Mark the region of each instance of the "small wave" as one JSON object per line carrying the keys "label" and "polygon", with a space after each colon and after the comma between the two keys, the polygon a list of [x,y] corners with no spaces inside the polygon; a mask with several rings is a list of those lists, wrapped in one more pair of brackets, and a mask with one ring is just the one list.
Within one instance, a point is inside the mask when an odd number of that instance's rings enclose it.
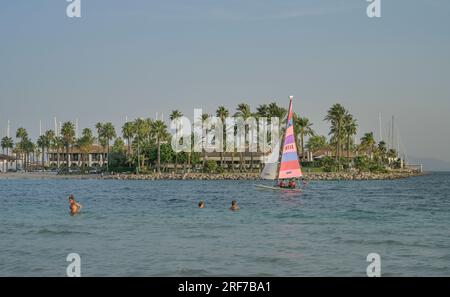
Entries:
{"label": "small wave", "polygon": [[182,276],[205,276],[210,275],[210,272],[206,270],[202,269],[181,268],[180,268],[175,271],[175,274]]}
{"label": "small wave", "polygon": [[45,228],[35,231],[31,231],[27,233],[34,233],[42,235],[64,235],[83,234],[88,235],[92,233],[88,232],[82,231],[62,230],[53,230]]}

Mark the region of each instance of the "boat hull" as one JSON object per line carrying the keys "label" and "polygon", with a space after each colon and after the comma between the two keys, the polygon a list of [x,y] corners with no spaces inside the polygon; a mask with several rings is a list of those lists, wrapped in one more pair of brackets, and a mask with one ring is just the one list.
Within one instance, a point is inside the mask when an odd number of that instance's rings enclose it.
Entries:
{"label": "boat hull", "polygon": [[299,188],[283,188],[272,186],[270,186],[258,184],[254,186],[258,187],[256,188],[265,189],[278,191],[291,192],[300,192],[303,191]]}

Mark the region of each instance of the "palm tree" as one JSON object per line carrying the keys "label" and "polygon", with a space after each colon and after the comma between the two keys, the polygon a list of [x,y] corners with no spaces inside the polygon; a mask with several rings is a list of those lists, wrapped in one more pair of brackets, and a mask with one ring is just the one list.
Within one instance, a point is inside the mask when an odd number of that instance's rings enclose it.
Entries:
{"label": "palm tree", "polygon": [[356,135],[357,131],[358,123],[357,125],[357,120],[352,117],[354,116],[349,113],[347,113],[344,118],[344,131],[346,138],[347,155],[347,159],[350,160],[350,148],[352,144],[353,136]]}
{"label": "palm tree", "polygon": [[160,168],[161,162],[161,142],[167,139],[169,135],[166,124],[162,121],[161,120],[157,120],[153,122],[152,123],[151,130],[151,134],[152,134],[156,141],[157,147],[157,170],[159,174],[161,172]]}
{"label": "palm tree", "polygon": [[102,139],[103,137],[106,141],[107,147],[107,173],[109,173],[109,165],[110,157],[109,159],[110,153],[110,141],[116,138],[116,133],[114,125],[110,122],[108,122],[104,124],[102,128]]}
{"label": "palm tree", "polygon": [[17,150],[22,157],[22,161],[23,169],[26,170],[27,170],[27,166],[26,151],[26,141],[28,138],[28,133],[25,128],[21,127],[16,131],[16,138],[21,140],[20,141],[20,142],[16,144],[17,146]]}
{"label": "palm tree", "polygon": [[[184,115],[179,111],[174,109],[170,115],[170,119],[173,121],[182,117]],[[178,152],[174,152],[175,154],[175,173],[177,173],[178,165]]]}
{"label": "palm tree", "polygon": [[87,128],[84,128],[82,132],[82,137],[80,137],[77,141],[77,147],[80,149],[82,156],[81,155],[82,161],[82,166],[84,172],[86,166],[85,164],[86,158],[88,154],[90,149],[93,145],[95,142],[95,137],[94,137],[91,129]]}
{"label": "palm tree", "polygon": [[360,145],[363,150],[367,152],[367,149],[370,153],[370,157],[372,158],[373,157],[373,153],[375,149],[375,146],[376,142],[374,138],[373,132],[369,132],[371,133],[365,133],[363,137],[362,136]]}
{"label": "palm tree", "polygon": [[[245,103],[240,103],[242,104],[239,104],[236,110],[235,116],[243,118],[244,121],[253,116],[253,114],[249,105]],[[243,157],[243,153],[241,152],[240,151],[241,170],[246,168],[245,167],[245,160]],[[250,171],[252,171],[253,167],[253,152],[250,152],[251,161],[250,162]],[[245,135],[249,136],[248,135],[249,131],[249,126],[245,124]],[[249,149],[250,143],[246,141],[245,146],[245,147]]]}
{"label": "palm tree", "polygon": [[261,104],[263,105],[259,105],[256,109],[257,112],[255,113],[259,116],[257,117],[268,117],[269,115],[269,108],[267,104]]}
{"label": "palm tree", "polygon": [[225,137],[226,132],[225,120],[229,115],[229,111],[223,106],[219,106],[217,110],[216,111],[216,116],[222,121],[223,129],[223,133],[220,145],[220,153],[221,167],[223,168],[224,164],[223,153],[223,149],[224,151],[225,147],[224,143],[226,142]]}
{"label": "palm tree", "polygon": [[30,169],[29,168],[30,158],[30,154],[31,154],[35,151],[36,147],[34,143],[33,143],[28,137],[24,139],[22,143],[22,149],[25,155],[26,165],[26,170]]}
{"label": "palm tree", "polygon": [[108,122],[103,124],[101,123],[97,123],[96,126],[98,134],[99,143],[103,146],[104,150],[106,146],[106,155],[107,163],[106,161],[107,169],[107,173],[109,173],[109,165],[110,141],[116,138],[116,132],[114,126],[111,122]]}
{"label": "palm tree", "polygon": [[341,148],[342,138],[344,134],[344,120],[346,113],[347,113],[345,109],[341,104],[337,103],[332,106],[329,110],[324,120],[331,123],[330,135],[332,135],[335,140],[336,144],[336,152],[335,158],[338,163],[338,170],[340,170],[340,164]]}
{"label": "palm tree", "polygon": [[42,171],[44,171],[45,165],[45,148],[50,146],[50,142],[46,135],[44,134],[40,136],[39,137],[37,141],[37,145],[41,148],[42,169]]}
{"label": "palm tree", "polygon": [[[205,139],[206,135],[202,135],[202,150],[203,156],[202,165],[202,169],[205,170],[206,160],[206,151],[204,146],[205,142]],[[209,114],[205,113],[204,113],[201,115],[202,125],[205,126],[205,123],[208,119],[210,117]]]}
{"label": "palm tree", "polygon": [[314,152],[321,149],[327,148],[328,146],[327,140],[325,136],[318,135],[314,135],[309,138],[306,144],[306,148],[311,152]]}
{"label": "palm tree", "polygon": [[315,133],[312,128],[313,123],[311,123],[309,119],[305,117],[299,117],[295,112],[294,114],[294,133],[296,137],[297,148],[298,146],[298,135],[300,135],[300,146],[302,150],[302,159],[306,159],[305,152],[305,142],[304,140],[305,136],[314,136]]}
{"label": "palm tree", "polygon": [[142,142],[146,139],[148,140],[150,134],[152,121],[149,119],[146,120],[141,118],[137,118],[133,123],[133,133],[135,137],[134,142],[136,144],[137,148],[135,151],[138,153],[136,154],[137,160],[136,173],[140,173],[141,171],[141,167],[143,167],[145,162],[145,160],[144,156],[141,156],[141,146]]}
{"label": "palm tree", "polygon": [[53,140],[53,144],[52,145],[55,150],[56,148],[57,156],[57,167],[59,170],[60,166],[60,153],[64,148],[64,142],[62,137],[60,136],[55,136]]}
{"label": "palm tree", "polygon": [[61,129],[62,141],[66,150],[66,161],[67,171],[69,171],[70,165],[70,159],[69,150],[72,144],[74,143],[75,139],[75,127],[73,123],[71,122],[64,122]]}
{"label": "palm tree", "polygon": [[[6,150],[6,155],[10,156],[9,155],[9,150],[12,149],[13,149],[14,145],[13,139],[10,137],[6,136],[4,137],[3,137],[1,141],[1,146],[4,153],[5,148]],[[9,162],[6,162],[6,172],[9,168]]]}
{"label": "palm tree", "polygon": [[47,142],[46,141],[47,154],[48,156],[50,149],[53,149],[55,138],[55,132],[52,130],[47,130],[44,134],[46,138]]}
{"label": "palm tree", "polygon": [[277,105],[277,103],[273,102],[268,105],[268,112],[267,116],[270,117],[278,117],[281,125],[286,119],[287,113],[288,111],[284,108]]}
{"label": "palm tree", "polygon": [[129,158],[131,151],[131,138],[135,137],[134,136],[134,129],[133,122],[127,122],[123,125],[122,130],[122,134],[125,139],[127,139],[128,151],[127,153]]}

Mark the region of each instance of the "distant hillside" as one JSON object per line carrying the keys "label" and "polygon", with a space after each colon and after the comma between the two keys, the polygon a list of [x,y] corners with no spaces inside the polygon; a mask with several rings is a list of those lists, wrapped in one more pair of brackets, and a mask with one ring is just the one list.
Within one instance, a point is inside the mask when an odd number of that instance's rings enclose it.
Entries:
{"label": "distant hillside", "polygon": [[450,171],[450,162],[437,159],[429,158],[421,158],[412,157],[408,158],[408,163],[411,164],[423,164],[425,172],[426,171]]}

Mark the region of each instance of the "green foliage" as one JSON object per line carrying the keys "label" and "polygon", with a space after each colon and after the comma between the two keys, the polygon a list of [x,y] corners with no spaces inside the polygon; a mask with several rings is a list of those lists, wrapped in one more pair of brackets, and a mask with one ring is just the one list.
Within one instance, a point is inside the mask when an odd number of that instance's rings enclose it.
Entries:
{"label": "green foliage", "polygon": [[325,149],[328,146],[326,137],[321,135],[315,135],[311,137],[310,137],[307,143],[306,142],[306,146],[308,150],[313,152],[317,151],[321,149]]}
{"label": "green foliage", "polygon": [[205,165],[205,171],[209,173],[213,173],[217,171],[218,166],[216,161],[210,160],[208,160]]}
{"label": "green foliage", "polygon": [[328,156],[323,158],[319,161],[321,166],[325,172],[333,172],[337,171],[338,167],[338,165],[335,159],[331,157]]}

